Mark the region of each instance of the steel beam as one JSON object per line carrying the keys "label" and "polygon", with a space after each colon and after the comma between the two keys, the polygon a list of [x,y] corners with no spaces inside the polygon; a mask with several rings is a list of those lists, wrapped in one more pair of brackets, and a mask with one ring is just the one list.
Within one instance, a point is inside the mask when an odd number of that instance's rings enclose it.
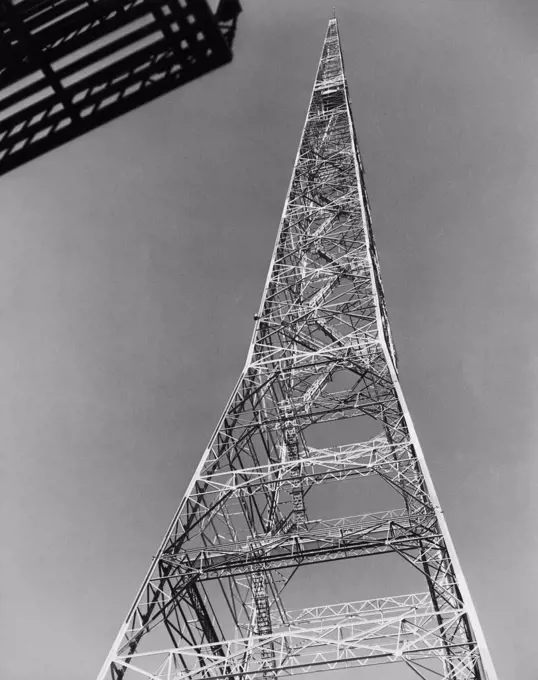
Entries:
{"label": "steel beam", "polygon": [[215,15],[204,0],[0,0],[0,175],[104,123],[229,62],[232,58],[232,44],[241,7],[238,0],[221,0]]}

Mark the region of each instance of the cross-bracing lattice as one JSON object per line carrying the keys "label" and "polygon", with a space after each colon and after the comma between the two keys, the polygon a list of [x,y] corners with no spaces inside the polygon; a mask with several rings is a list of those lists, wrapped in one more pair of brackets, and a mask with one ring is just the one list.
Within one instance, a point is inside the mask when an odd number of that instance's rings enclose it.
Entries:
{"label": "cross-bracing lattice", "polygon": [[[386,313],[360,158],[351,115],[336,22],[333,18],[329,25],[271,264],[245,367],[99,678],[108,680],[149,678],[153,680],[254,679],[380,664],[400,664],[402,678],[461,680],[497,680],[493,666],[400,388],[396,357]],[[352,598],[367,583],[365,561],[390,556],[423,584],[423,593]],[[378,480],[398,499],[399,507],[332,517],[329,510],[346,504],[356,511],[367,496],[344,492]],[[353,576],[344,587],[353,601],[327,604],[324,594],[340,584],[340,576]],[[302,575],[322,568],[327,588],[312,589]],[[320,505],[318,491],[331,487],[330,504]],[[396,588],[405,582],[405,576],[391,578]],[[343,560],[354,569],[337,571]]]}

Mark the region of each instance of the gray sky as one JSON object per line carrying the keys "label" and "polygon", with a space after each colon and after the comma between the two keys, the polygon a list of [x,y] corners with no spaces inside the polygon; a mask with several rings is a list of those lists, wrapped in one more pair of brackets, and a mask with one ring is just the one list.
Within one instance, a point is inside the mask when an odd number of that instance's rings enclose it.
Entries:
{"label": "gray sky", "polygon": [[538,4],[531,0],[245,0],[232,64],[5,176],[0,183],[0,344],[2,461],[0,674],[11,680],[85,680],[96,675],[242,367],[264,281],[328,19],[336,4],[356,126],[362,150],[390,318],[399,354],[402,383],[501,679],[535,680],[537,513],[536,417],[538,256],[536,181],[538,168],[537,97]]}

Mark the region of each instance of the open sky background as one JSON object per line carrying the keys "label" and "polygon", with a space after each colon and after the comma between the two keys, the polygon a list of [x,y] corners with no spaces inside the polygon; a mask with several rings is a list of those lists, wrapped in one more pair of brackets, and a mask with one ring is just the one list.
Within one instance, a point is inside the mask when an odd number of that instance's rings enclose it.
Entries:
{"label": "open sky background", "polygon": [[532,0],[244,0],[233,63],[3,177],[0,183],[0,297],[1,569],[0,675],[7,680],[86,680],[96,676],[242,367],[267,269],[329,15],[336,6],[353,109],[365,167],[389,313],[398,350],[403,387],[501,679],[536,680],[537,465],[538,199],[538,4]]}

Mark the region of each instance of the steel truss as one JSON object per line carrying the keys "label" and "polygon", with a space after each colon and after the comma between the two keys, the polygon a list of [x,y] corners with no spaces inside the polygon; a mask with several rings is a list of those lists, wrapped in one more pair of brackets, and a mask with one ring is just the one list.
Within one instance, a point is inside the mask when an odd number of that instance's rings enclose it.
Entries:
{"label": "steel truss", "polygon": [[205,0],[0,0],[0,174],[8,171],[162,94],[229,62],[232,58],[231,48],[241,7],[238,0],[221,0],[214,14]]}
{"label": "steel truss", "polygon": [[[336,21],[331,19],[329,26],[264,292],[244,370],[100,674],[98,679],[149,678],[153,680],[258,678],[385,663],[400,663],[403,677],[454,680],[496,680],[496,674],[397,378],[397,362],[387,317],[360,158],[350,108]],[[391,553],[402,568],[420,576],[427,592],[338,604],[315,603],[298,611],[285,605],[293,588],[304,599],[314,596],[299,582],[302,573],[316,563],[332,578],[326,563]],[[316,489],[331,483],[336,492],[377,478],[400,499],[401,508],[343,517],[312,518]],[[320,425],[327,430],[335,422],[345,437],[357,432],[356,442],[327,447],[313,444]],[[376,436],[361,437],[361,422],[375,425]]]}

